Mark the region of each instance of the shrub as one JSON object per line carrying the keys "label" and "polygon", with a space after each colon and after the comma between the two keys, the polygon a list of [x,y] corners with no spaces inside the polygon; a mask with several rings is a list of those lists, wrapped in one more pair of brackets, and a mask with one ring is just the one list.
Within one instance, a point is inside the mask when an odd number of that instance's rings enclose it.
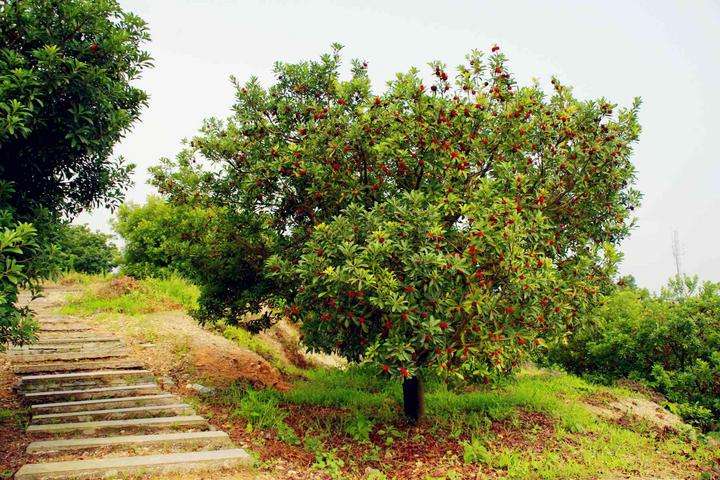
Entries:
{"label": "shrub", "polygon": [[568,370],[608,381],[624,377],[640,380],[667,396],[670,401],[681,404],[678,408],[688,421],[707,428],[711,427],[707,420],[706,409],[713,413],[716,423],[720,418],[720,305],[720,284],[707,282],[692,295],[667,295],[668,288],[662,296],[653,297],[643,290],[623,288],[610,295],[592,315],[592,320],[572,334],[566,343],[559,343],[549,350],[549,360],[563,365]]}
{"label": "shrub", "polygon": [[67,271],[73,271],[90,274],[97,274],[106,273],[116,267],[119,254],[117,247],[110,241],[112,236],[104,233],[91,231],[88,226],[65,224],[59,230],[58,246],[63,257],[62,268]]}

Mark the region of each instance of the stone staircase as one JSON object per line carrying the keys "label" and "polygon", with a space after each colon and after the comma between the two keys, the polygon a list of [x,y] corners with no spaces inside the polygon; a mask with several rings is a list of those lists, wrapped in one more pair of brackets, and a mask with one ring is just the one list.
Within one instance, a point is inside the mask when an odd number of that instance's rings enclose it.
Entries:
{"label": "stone staircase", "polygon": [[34,458],[15,473],[16,480],[89,479],[232,469],[251,466],[253,460],[245,450],[236,447],[226,433],[215,429],[177,396],[162,391],[152,374],[130,356],[126,347],[118,338],[97,333],[74,319],[61,317],[42,320],[38,343],[28,346],[11,348],[8,353],[15,373],[20,377],[16,390],[30,409],[32,417],[27,430],[36,440],[28,445],[27,454]]}

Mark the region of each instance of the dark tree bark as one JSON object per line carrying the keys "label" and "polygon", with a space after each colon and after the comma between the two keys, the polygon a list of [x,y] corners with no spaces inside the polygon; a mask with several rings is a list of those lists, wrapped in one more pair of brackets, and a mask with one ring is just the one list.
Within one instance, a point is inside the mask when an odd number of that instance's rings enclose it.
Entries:
{"label": "dark tree bark", "polygon": [[424,388],[422,380],[419,376],[415,376],[405,379],[403,382],[403,389],[404,411],[405,415],[414,423],[424,416],[425,410]]}

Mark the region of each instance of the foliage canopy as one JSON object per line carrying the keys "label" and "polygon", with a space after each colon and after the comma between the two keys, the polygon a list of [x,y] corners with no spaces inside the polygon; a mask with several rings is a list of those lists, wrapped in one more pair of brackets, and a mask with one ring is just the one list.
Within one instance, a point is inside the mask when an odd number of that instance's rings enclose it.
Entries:
{"label": "foliage canopy", "polygon": [[137,118],[146,101],[145,93],[130,84],[151,61],[140,45],[149,39],[145,23],[135,15],[123,11],[115,0],[84,1],[13,0],[0,3],[0,168],[0,225],[6,238],[0,245],[6,269],[0,280],[4,294],[0,302],[3,311],[0,344],[7,340],[21,342],[30,338],[30,311],[16,308],[17,288],[30,286],[36,294],[38,281],[59,268],[57,250],[52,244],[58,239],[62,217],[72,217],[83,209],[100,205],[115,206],[122,198],[122,192],[129,183],[132,166],[119,159],[111,158],[112,148]]}
{"label": "foliage canopy", "polygon": [[119,255],[119,251],[112,241],[112,236],[101,232],[91,231],[87,225],[79,225],[65,224],[60,227],[59,232],[58,245],[62,258],[61,269],[91,274],[107,273],[116,266]]}
{"label": "foliage canopy", "polygon": [[[519,86],[507,70],[506,57],[495,48],[489,58],[474,50],[452,80],[444,63],[432,62],[429,87],[416,69],[397,76],[380,96],[372,93],[365,62],[353,61],[350,80],[341,80],[339,46],[318,61],[275,65],[276,83],[266,89],[255,79],[239,85],[232,116],[224,121],[211,119],[175,161],[166,160],[152,172],[158,189],[174,204],[221,208],[227,236],[242,238],[249,246],[234,253],[254,281],[243,284],[245,301],[218,307],[232,321],[239,321],[243,312],[269,302],[300,322],[309,346],[348,357],[375,361],[381,369],[407,378],[426,366],[454,376],[487,378],[516,366],[525,351],[572,327],[608,283],[619,257],[612,247],[628,234],[632,212],[639,202],[630,155],[639,132],[636,101],[630,109],[618,109],[606,100],[581,101],[573,97],[571,90],[553,78],[553,93],[547,94],[538,84]],[[205,271],[205,281],[220,288],[225,280]]]}

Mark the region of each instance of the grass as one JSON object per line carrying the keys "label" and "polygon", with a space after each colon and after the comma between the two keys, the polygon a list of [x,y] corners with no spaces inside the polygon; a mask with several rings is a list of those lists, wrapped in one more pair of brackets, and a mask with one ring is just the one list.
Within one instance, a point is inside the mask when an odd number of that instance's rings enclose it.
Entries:
{"label": "grass", "polygon": [[[401,390],[399,382],[382,379],[366,368],[351,366],[344,370],[312,370],[288,392],[258,391],[236,385],[222,396],[235,415],[246,420],[257,428],[281,432],[278,439],[291,438],[293,445],[298,437],[305,448],[316,456],[315,466],[334,478],[339,478],[336,458],[349,470],[365,464],[357,458],[375,458],[382,467],[382,450],[423,438],[422,443],[437,438],[456,441],[460,448],[456,462],[511,479],[576,479],[605,477],[610,471],[619,475],[667,474],[688,461],[700,471],[720,462],[720,451],[702,438],[696,439],[685,432],[662,432],[641,421],[619,424],[599,417],[584,405],[583,401],[592,396],[616,398],[638,395],[625,389],[591,384],[580,378],[559,372],[529,368],[505,385],[462,392],[452,391],[439,382],[427,382],[427,418],[419,431],[401,421]],[[538,414],[549,420],[549,428],[523,423],[528,413]],[[309,411],[305,418],[293,419],[296,432],[290,433],[287,423],[296,410],[295,405]],[[504,425],[508,431],[518,432],[519,441],[511,442],[496,432]],[[335,409],[321,416],[316,414],[314,408]],[[391,478],[378,469],[377,478]]]}
{"label": "grass", "polygon": [[[100,313],[112,313],[130,315],[138,315],[171,310],[191,310],[197,307],[199,292],[198,288],[180,277],[173,276],[162,279],[148,278],[137,281],[128,277],[90,277],[86,283],[79,282],[85,286],[80,294],[72,296],[61,309],[61,313],[71,315],[90,315]],[[98,283],[98,280],[107,280],[111,280]]]}
{"label": "grass", "polygon": [[0,407],[0,425],[13,423],[21,428],[25,428],[29,421],[29,411],[25,409],[15,409]]}

